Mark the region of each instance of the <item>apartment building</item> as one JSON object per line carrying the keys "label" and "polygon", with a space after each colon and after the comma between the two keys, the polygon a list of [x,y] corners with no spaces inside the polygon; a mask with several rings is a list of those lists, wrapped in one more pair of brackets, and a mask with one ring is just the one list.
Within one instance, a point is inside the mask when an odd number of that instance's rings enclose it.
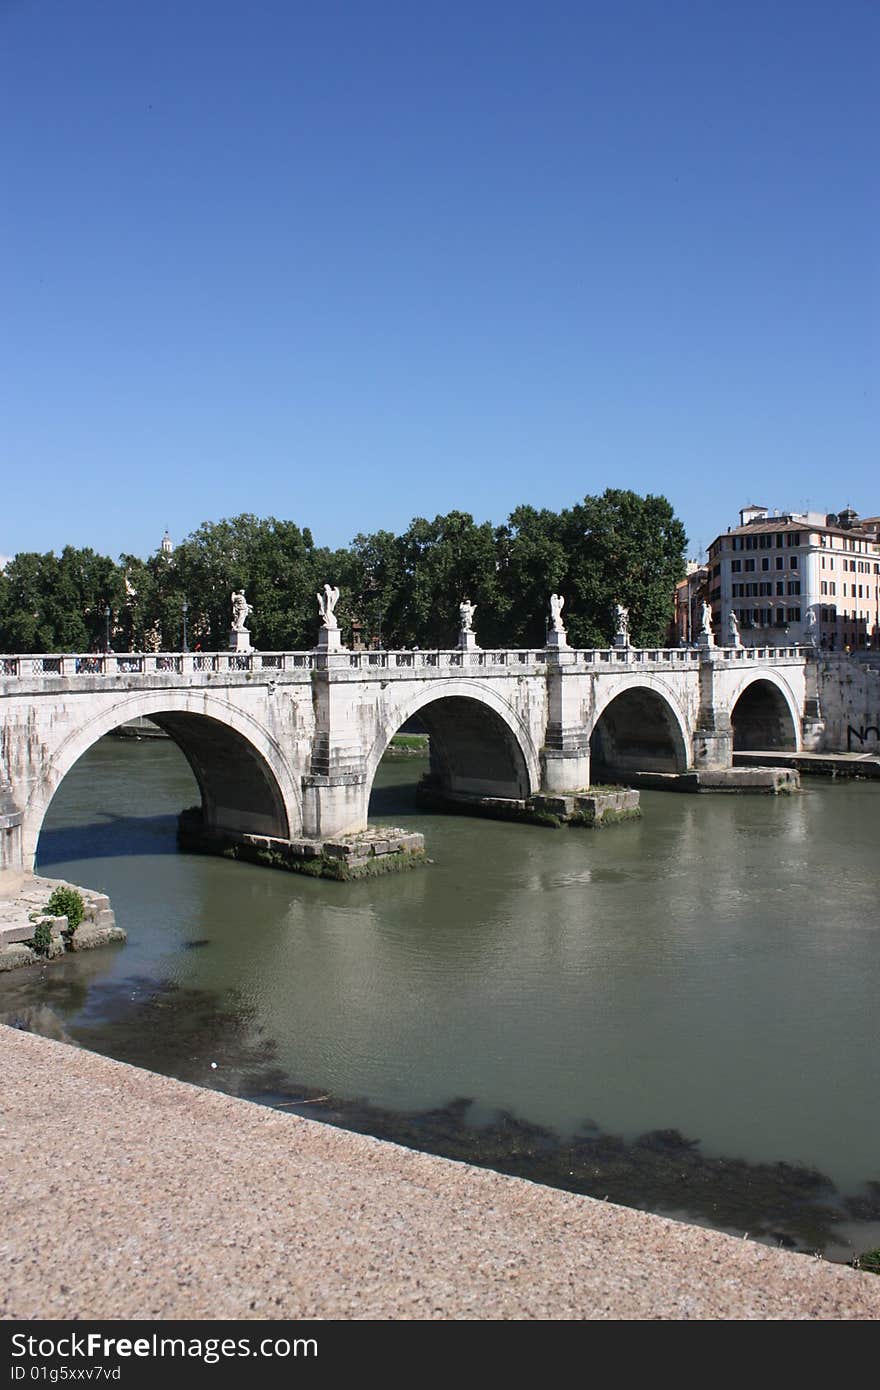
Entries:
{"label": "apartment building", "polygon": [[749,506],[740,511],[740,524],[715,539],[709,549],[709,595],[717,641],[724,645],[728,639],[730,611],[735,612],[743,645],[794,644],[813,640],[826,650],[854,650],[880,646],[880,522],[875,516],[862,521],[850,507],[837,514],[772,512],[765,507]]}

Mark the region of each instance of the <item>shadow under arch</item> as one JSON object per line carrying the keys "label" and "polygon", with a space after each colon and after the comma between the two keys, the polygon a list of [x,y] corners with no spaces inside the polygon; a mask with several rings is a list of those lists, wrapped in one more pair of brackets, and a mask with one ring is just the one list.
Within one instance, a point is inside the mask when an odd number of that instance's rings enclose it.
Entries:
{"label": "shadow under arch", "polygon": [[731,721],[734,751],[798,751],[798,725],[785,691],[774,681],[761,676],[747,683],[735,700],[731,708]]}
{"label": "shadow under arch", "polygon": [[287,839],[300,831],[301,807],[295,780],[280,749],[255,720],[216,698],[192,697],[183,692],[157,692],[113,703],[67,737],[51,756],[41,781],[27,805],[23,828],[23,854],[26,865],[33,866],[43,821],[53,798],[67,773],[100,738],[137,716],[148,717],[176,743],[190,766],[201,795],[204,828],[259,834]]}
{"label": "shadow under arch", "polygon": [[429,691],[395,710],[375,742],[367,763],[367,796],[371,795],[376,771],[383,755],[395,733],[416,714],[429,735],[431,777],[437,789],[450,795],[525,800],[538,789],[540,778],[538,758],[527,733],[514,714],[499,698],[484,691],[475,694],[471,682],[467,687],[468,693],[451,690]]}
{"label": "shadow under arch", "polygon": [[687,740],[680,718],[669,699],[659,691],[646,685],[633,685],[614,696],[602,709],[594,725],[590,741],[591,763],[591,780],[595,782],[624,778],[627,773],[642,772],[676,773],[685,771],[690,764]]}

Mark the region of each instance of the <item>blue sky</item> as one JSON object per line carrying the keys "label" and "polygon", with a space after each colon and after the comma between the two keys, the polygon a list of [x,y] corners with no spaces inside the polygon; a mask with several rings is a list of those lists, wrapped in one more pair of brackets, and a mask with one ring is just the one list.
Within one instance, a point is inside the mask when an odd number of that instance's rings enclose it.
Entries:
{"label": "blue sky", "polygon": [[151,552],[167,524],[177,539],[204,521],[245,511],[294,519],[327,544],[457,508],[500,522],[518,502],[557,508],[611,485],[667,494],[688,528],[693,552],[732,522],[744,503],[879,512],[876,333],[878,8],[872,0],[533,0],[409,0],[0,0],[0,482],[0,554],[86,544],[108,554]]}

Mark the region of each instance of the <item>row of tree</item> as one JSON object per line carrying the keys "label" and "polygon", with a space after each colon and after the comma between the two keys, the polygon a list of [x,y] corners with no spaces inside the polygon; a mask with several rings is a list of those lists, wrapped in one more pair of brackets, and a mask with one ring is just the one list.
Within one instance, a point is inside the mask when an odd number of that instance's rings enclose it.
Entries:
{"label": "row of tree", "polygon": [[182,646],[184,601],[187,607],[189,646],[213,651],[227,646],[231,590],[244,589],[254,610],[249,623],[254,645],[263,650],[304,649],[315,645],[318,622],[316,592],[328,581],[343,591],[336,613],[347,637],[355,626],[365,643],[390,647],[446,647],[456,644],[460,602],[466,597],[478,606],[474,626],[483,647],[537,647],[545,641],[549,593],[565,595],[564,619],[572,646],[607,645],[614,633],[616,603],[628,606],[633,642],[654,646],[667,640],[675,584],[684,573],[685,532],[666,498],[612,489],[559,512],[519,506],[502,526],[477,522],[467,513],[455,511],[430,521],[416,517],[401,536],[385,531],[356,536],[350,547],[336,551],[315,545],[311,531],[292,522],[246,515],[201,526],[168,556],[158,552],[147,560],[124,554],[117,563],[92,551],[66,547],[60,556],[19,553],[0,574],[0,652],[38,652],[100,650],[108,625],[115,650],[176,650]]}

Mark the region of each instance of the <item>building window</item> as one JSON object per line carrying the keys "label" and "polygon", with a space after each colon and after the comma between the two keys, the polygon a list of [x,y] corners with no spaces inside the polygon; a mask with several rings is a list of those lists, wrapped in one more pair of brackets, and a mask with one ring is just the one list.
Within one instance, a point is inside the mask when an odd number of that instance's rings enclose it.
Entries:
{"label": "building window", "polygon": [[756,562],[754,558],[746,559],[745,564],[745,572],[755,572],[756,568]]}
{"label": "building window", "polygon": [[740,573],[742,569],[742,561],[738,559],[731,562],[731,573]]}
{"label": "building window", "polygon": [[781,555],[776,557],[776,569],[781,571],[784,567],[784,560]]}
{"label": "building window", "polygon": [[798,567],[798,555],[793,555],[790,559],[790,567],[796,570]]}

